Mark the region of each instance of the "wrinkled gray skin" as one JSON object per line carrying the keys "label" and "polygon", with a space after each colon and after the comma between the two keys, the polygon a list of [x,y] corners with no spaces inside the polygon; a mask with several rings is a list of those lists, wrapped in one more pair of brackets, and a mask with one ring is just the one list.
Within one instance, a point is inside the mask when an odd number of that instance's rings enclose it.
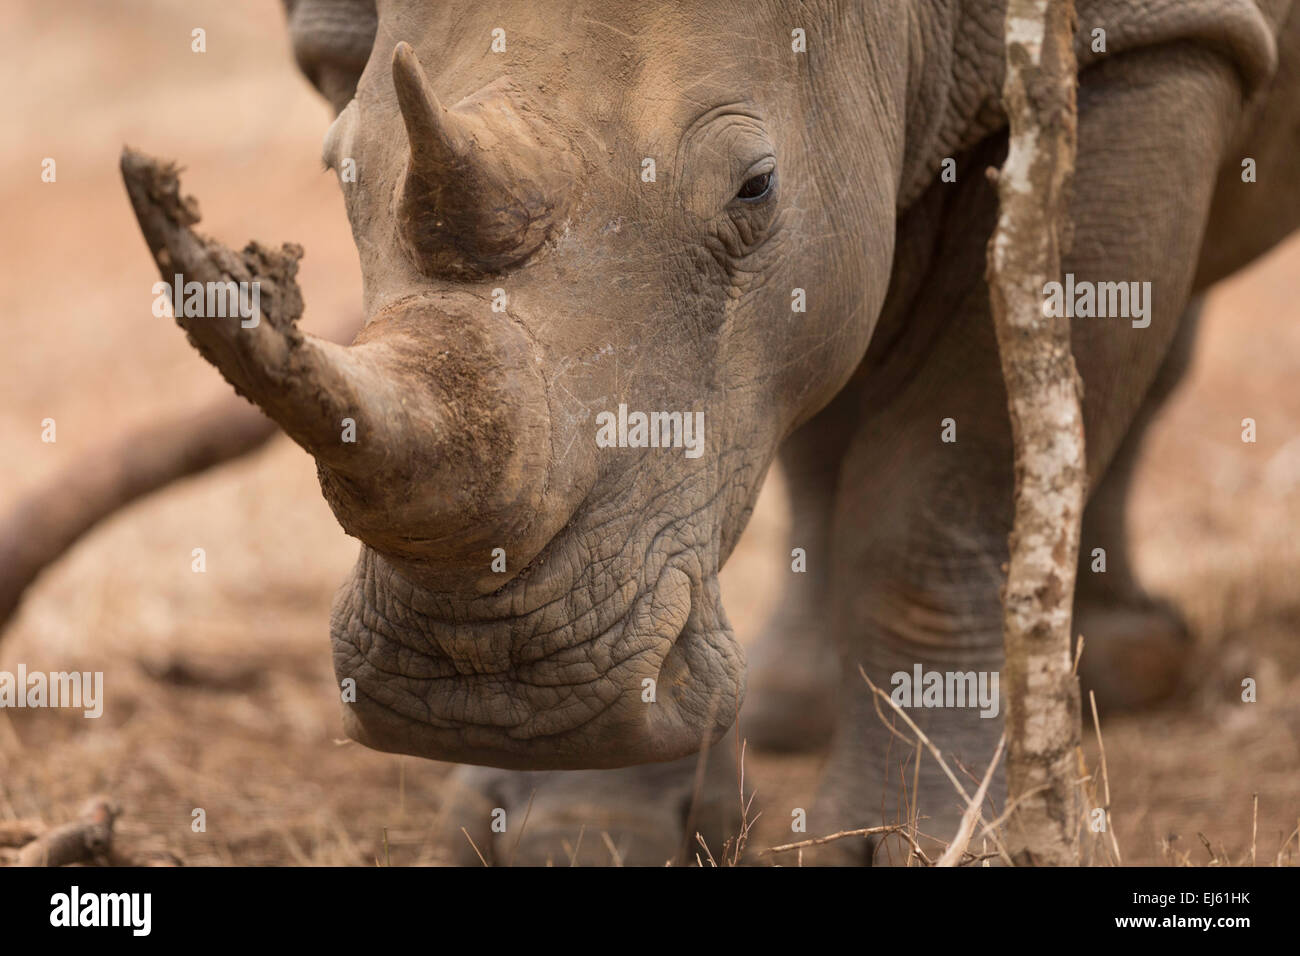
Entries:
{"label": "wrinkled gray skin", "polygon": [[[679,852],[693,799],[696,748],[731,727],[744,690],[745,664],[722,609],[715,575],[737,540],[778,449],[796,515],[791,546],[807,549],[808,573],[792,576],[780,611],[754,649],[743,731],[752,742],[793,750],[831,743],[820,797],[807,818],[811,836],[896,818],[899,755],[871,708],[858,665],[883,687],[896,670],[998,670],[1001,657],[998,593],[1011,511],[1010,434],[983,273],[996,200],[983,172],[1002,161],[1002,5],[988,0],[692,4],[688,15],[669,3],[380,3],[378,20],[367,0],[287,0],[295,52],[306,75],[344,113],[329,148],[357,158],[361,179],[347,194],[372,316],[406,295],[511,293],[511,317],[538,347],[552,447],[541,542],[500,542],[510,555],[508,580],[448,561],[414,565],[369,546],[337,601],[332,632],[338,676],[357,678],[360,698],[344,715],[349,734],[373,747],[468,763],[444,816],[455,850],[476,861],[459,827],[498,862],[565,861],[584,827],[580,858],[609,862],[606,830],[627,862],[658,863]],[[1140,435],[1187,365],[1198,294],[1296,228],[1300,18],[1287,0],[1080,0],[1080,129],[1069,272],[1099,281],[1151,281],[1155,308],[1149,329],[1118,319],[1075,320],[1074,351],[1082,377],[1091,488],[1081,550],[1107,549],[1107,574],[1081,569],[1074,630],[1088,635],[1083,678],[1109,707],[1138,705],[1175,687],[1185,631],[1174,615],[1144,595],[1127,564],[1122,505]],[[394,240],[393,186],[407,150],[390,68],[397,41],[409,41],[440,101],[450,105],[505,76],[518,100],[581,160],[565,222],[542,255],[479,282],[426,274]],[[634,409],[705,411],[706,453],[693,462],[677,451],[596,449],[593,415],[622,401]],[[966,710],[914,710],[929,736],[973,771],[985,767],[1001,727]],[[713,749],[692,824],[716,846],[735,828],[730,738]],[[922,830],[947,839],[962,808],[929,760],[920,772]],[[731,199],[755,168],[777,169],[776,195],[754,206]],[[866,862],[872,847],[840,841],[820,862]],[[639,182],[644,156],[658,157],[659,183]],[[507,30],[508,53],[488,52],[493,27]],[[1241,183],[1241,159],[1257,159],[1259,183]],[[807,289],[808,313],[791,314],[791,289]],[[641,702],[642,678],[658,679],[658,703]],[[1096,26],[1108,31],[1105,56],[1087,48]],[[507,834],[487,828],[494,807],[507,810]],[[943,158],[957,158],[957,183],[939,181]],[[940,443],[940,421],[955,418],[958,442]],[[808,53],[790,51],[794,27],[807,30]]]}

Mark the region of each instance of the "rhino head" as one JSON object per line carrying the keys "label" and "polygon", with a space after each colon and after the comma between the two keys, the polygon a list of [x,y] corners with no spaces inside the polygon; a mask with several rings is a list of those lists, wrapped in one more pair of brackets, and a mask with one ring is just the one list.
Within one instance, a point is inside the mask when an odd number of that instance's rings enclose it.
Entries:
{"label": "rhino head", "polygon": [[[289,9],[300,65],[341,110],[325,139],[324,163],[338,172],[363,271],[366,325],[352,345],[301,371],[344,400],[315,400],[309,387],[267,409],[318,458],[321,487],[342,526],[363,544],[354,573],[337,594],[330,629],[337,677],[355,681],[356,701],[344,705],[346,732],[375,749],[512,768],[610,767],[683,757],[726,732],[743,700],[745,661],[722,608],[717,575],[744,527],[779,443],[847,383],[864,354],[889,281],[901,169],[907,57],[908,20],[885,5],[632,2],[505,3],[408,0],[296,0]],[[355,441],[340,440],[339,409],[355,421]]]}

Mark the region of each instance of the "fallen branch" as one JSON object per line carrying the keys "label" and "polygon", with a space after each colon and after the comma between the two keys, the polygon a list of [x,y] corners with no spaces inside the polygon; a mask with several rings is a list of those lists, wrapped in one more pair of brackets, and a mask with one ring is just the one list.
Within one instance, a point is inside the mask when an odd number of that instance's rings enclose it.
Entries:
{"label": "fallen branch", "polygon": [[880,834],[906,833],[910,825],[906,824],[893,824],[842,831],[820,837],[807,839],[793,843],[769,847],[769,852],[775,853],[828,844],[843,839],[855,837],[863,837]]}
{"label": "fallen branch", "polygon": [[11,848],[22,847],[38,837],[46,828],[37,820],[15,820],[13,821],[0,821],[0,847]]}
{"label": "fallen branch", "polygon": [[18,856],[17,865],[33,867],[54,867],[77,863],[84,863],[106,858],[111,850],[113,824],[121,809],[106,796],[95,796],[82,806],[76,821],[51,829],[23,847]]}
{"label": "fallen branch", "polygon": [[254,451],[276,434],[279,428],[256,408],[231,395],[201,410],[151,425],[79,456],[47,483],[19,500],[0,520],[0,627],[6,624],[34,579],[94,526],[128,504],[175,481]]}
{"label": "fallen branch", "polygon": [[[41,573],[101,521],[132,502],[174,482],[253,452],[279,432],[279,427],[254,404],[234,396],[225,396],[201,409],[172,416],[94,448],[76,458],[45,485],[21,498],[0,520],[0,629],[8,623],[27,589]],[[243,351],[253,341],[261,353],[283,358],[303,338],[294,327],[303,307],[294,276],[301,250],[291,245],[276,253],[251,243],[241,256],[188,230],[198,219],[197,205],[190,197],[181,198],[175,168],[127,150],[122,159],[123,172],[141,227],[166,279],[175,271],[199,281],[258,281],[265,319],[257,329],[241,329],[239,324],[184,316],[177,319],[205,355],[224,349]],[[327,340],[347,341],[361,325],[359,319],[350,318],[328,329]]]}

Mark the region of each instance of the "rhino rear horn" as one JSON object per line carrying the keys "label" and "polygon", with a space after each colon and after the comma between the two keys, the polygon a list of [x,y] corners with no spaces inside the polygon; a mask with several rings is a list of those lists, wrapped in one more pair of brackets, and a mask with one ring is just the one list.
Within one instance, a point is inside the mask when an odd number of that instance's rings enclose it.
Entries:
{"label": "rhino rear horn", "polygon": [[523,117],[505,83],[493,84],[449,109],[439,102],[411,45],[401,42],[395,48],[392,64],[393,82],[410,147],[408,165],[399,188],[398,227],[404,249],[415,265],[427,275],[462,277],[499,273],[537,253],[563,215],[572,189],[574,166],[570,149]]}

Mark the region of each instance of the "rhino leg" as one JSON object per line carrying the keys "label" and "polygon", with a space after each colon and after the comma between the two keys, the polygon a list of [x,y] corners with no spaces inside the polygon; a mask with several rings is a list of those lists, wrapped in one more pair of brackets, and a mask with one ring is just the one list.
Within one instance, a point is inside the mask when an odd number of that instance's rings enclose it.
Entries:
{"label": "rhino leg", "polygon": [[541,866],[595,865],[658,866],[690,862],[707,857],[695,834],[699,833],[719,863],[726,842],[740,831],[738,778],[731,746],[721,745],[711,750],[703,764],[694,756],[663,764],[649,764],[614,770],[522,772],[464,765],[457,768],[447,784],[438,826],[439,839],[456,865]]}
{"label": "rhino leg", "polygon": [[[1090,498],[1084,517],[1074,614],[1074,633],[1084,635],[1084,650],[1079,669],[1083,695],[1094,692],[1101,712],[1138,709],[1173,695],[1182,683],[1192,646],[1186,623],[1176,608],[1148,594],[1138,580],[1132,562],[1126,515],[1132,480],[1148,427],[1185,376],[1190,363],[1203,301],[1198,297],[1189,307],[1153,385],[1103,479]],[[1105,549],[1105,573],[1093,571],[1095,546]]]}
{"label": "rhino leg", "polygon": [[[1000,672],[1002,664],[1000,590],[1010,528],[1013,484],[1009,427],[983,272],[983,247],[996,211],[991,189],[970,176],[937,222],[921,223],[939,236],[935,275],[920,284],[903,317],[911,328],[934,337],[914,372],[883,405],[879,394],[864,393],[861,423],[841,470],[834,528],[834,629],[846,659],[836,727],[820,793],[807,824],[811,835],[907,819],[914,799],[921,832],[946,843],[956,830],[964,803],[932,758],[921,759],[917,788],[912,787],[916,744],[894,737],[881,721],[857,669],[888,693],[897,673]],[[1084,410],[1091,487],[1098,487],[1155,380],[1186,310],[1216,175],[1241,102],[1240,80],[1225,61],[1191,44],[1177,44],[1114,57],[1081,76],[1079,153],[1072,208],[1076,236],[1063,270],[1093,281],[1151,281],[1149,324],[1134,328],[1128,318],[1076,319],[1072,327],[1073,349],[1085,387]],[[978,708],[945,705],[907,709],[960,776],[965,767],[968,793],[991,760],[1003,720],[981,717]],[[901,862],[898,844],[832,843],[815,862]],[[956,442],[942,443],[939,424],[947,417],[956,422]],[[1005,787],[998,773],[989,803],[1000,807]],[[965,168],[981,168],[987,144]]]}
{"label": "rhino leg", "polygon": [[[999,673],[1002,660],[999,588],[1011,513],[1011,445],[997,360],[981,282],[962,302],[966,316],[925,362],[929,368],[888,410],[872,417],[847,454],[836,508],[834,629],[844,648],[845,663],[839,697],[839,714],[819,795],[807,822],[810,836],[908,820],[916,746],[894,736],[881,720],[859,668],[884,692],[893,691],[893,674],[912,674],[919,663],[924,671]],[[974,709],[909,709],[909,715],[941,749],[977,774],[988,764],[1002,721],[980,718]],[[961,812],[960,800],[933,760],[922,760],[919,779],[921,831],[942,839],[950,835]],[[876,847],[870,842],[845,840],[804,857],[807,863],[867,863]],[[898,845],[886,842],[875,862],[902,862]],[[957,442],[940,442],[940,421],[955,418]],[[933,387],[946,378],[951,387]]]}
{"label": "rhino leg", "polygon": [[[780,559],[790,574],[778,608],[748,651],[749,671],[747,697],[741,713],[742,733],[752,745],[772,751],[793,752],[819,749],[828,741],[835,718],[834,698],[839,677],[838,655],[831,635],[829,545],[835,481],[850,428],[835,404],[794,433],[781,447],[781,466],[790,500],[791,522],[789,541]],[[793,553],[796,548],[804,550],[806,570],[795,573]]]}

